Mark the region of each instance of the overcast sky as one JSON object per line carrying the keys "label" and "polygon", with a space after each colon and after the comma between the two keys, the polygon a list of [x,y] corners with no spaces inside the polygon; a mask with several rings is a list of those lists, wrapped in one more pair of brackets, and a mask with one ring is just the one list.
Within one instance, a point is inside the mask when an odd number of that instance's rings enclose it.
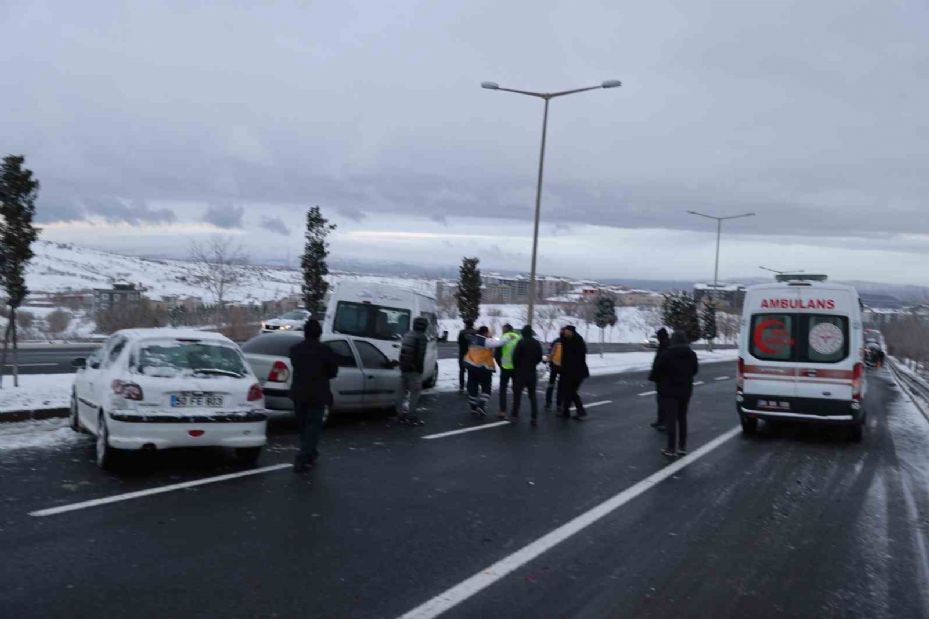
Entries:
{"label": "overcast sky", "polygon": [[0,0],[0,152],[23,154],[42,183],[38,212],[48,238],[130,253],[185,256],[192,240],[215,234],[237,235],[253,258],[297,260],[305,207],[316,204],[340,226],[333,239],[334,257],[452,266],[463,254],[480,256],[486,268],[528,269],[542,101],[479,88],[482,79],[529,90],[562,90],[620,78],[623,88],[587,92],[551,102],[539,266],[543,271],[582,277],[712,277],[715,225],[684,213],[688,208],[724,215],[754,210],[758,216],[725,226],[721,277],[760,275],[757,266],[827,272],[837,278],[928,284],[929,222],[924,214],[929,193],[929,5],[922,1],[835,0],[759,2],[681,1],[482,1],[196,2]]}

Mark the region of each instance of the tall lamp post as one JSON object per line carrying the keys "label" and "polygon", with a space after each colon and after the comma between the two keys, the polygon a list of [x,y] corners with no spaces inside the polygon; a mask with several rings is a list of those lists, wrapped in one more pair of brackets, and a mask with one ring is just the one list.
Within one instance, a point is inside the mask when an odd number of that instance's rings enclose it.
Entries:
{"label": "tall lamp post", "polygon": [[536,196],[531,264],[528,297],[528,312],[527,319],[528,325],[532,324],[534,315],[537,254],[539,230],[541,197],[547,129],[547,124],[549,101],[554,98],[593,90],[620,87],[622,82],[616,80],[603,81],[600,85],[564,91],[549,93],[534,92],[500,87],[496,82],[482,82],[481,86],[485,89],[515,93],[543,99],[544,103],[543,121]]}
{"label": "tall lamp post", "polygon": [[691,210],[688,210],[687,213],[716,221],[717,225],[716,255],[715,260],[713,287],[713,296],[715,297],[718,291],[718,273],[722,224],[724,221],[741,218],[751,217],[756,214],[753,212],[730,216],[720,217],[706,214]]}

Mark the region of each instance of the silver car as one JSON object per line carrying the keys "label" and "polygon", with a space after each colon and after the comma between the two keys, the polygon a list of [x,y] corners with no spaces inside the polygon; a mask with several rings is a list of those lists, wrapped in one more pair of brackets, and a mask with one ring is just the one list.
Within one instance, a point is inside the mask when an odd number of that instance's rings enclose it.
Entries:
{"label": "silver car", "polygon": [[[330,382],[334,400],[332,410],[337,413],[393,407],[400,393],[400,374],[397,362],[391,361],[369,342],[345,336],[327,335],[322,337],[322,342],[331,348],[339,360],[338,376]],[[258,335],[241,346],[246,359],[260,383],[264,393],[266,408],[274,410],[293,410],[293,404],[289,397],[292,375],[292,369],[289,357],[290,348],[303,339],[303,333],[274,333]],[[328,407],[323,418],[327,420],[330,412]]]}

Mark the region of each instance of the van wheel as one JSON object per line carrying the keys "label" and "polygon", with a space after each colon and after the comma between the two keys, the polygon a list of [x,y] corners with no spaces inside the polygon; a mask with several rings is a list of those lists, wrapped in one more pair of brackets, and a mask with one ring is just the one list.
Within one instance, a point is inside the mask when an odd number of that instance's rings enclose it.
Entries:
{"label": "van wheel", "polygon": [[858,423],[849,427],[849,437],[852,442],[859,443],[863,440],[864,430],[864,423]]}
{"label": "van wheel", "polygon": [[756,418],[749,417],[743,414],[740,414],[740,419],[743,435],[753,435],[757,433],[758,419]]}
{"label": "van wheel", "polygon": [[434,367],[434,372],[431,378],[423,383],[423,387],[426,389],[430,389],[435,387],[437,383],[439,368],[437,361]]}

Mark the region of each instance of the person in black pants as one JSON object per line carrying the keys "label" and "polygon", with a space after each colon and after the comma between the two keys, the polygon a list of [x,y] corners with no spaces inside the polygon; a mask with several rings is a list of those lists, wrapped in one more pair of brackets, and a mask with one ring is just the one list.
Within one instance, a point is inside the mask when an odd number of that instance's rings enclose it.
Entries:
{"label": "person in black pants", "polygon": [[531,426],[536,426],[538,422],[537,383],[537,378],[536,368],[542,361],[543,356],[541,344],[535,339],[531,326],[527,325],[521,329],[522,337],[515,348],[512,354],[514,378],[514,401],[510,421],[514,422],[518,421],[523,389],[527,390],[531,413]]}
{"label": "person in black pants", "polygon": [[570,417],[570,408],[573,403],[575,407],[574,418],[578,420],[584,419],[587,415],[580,397],[579,392],[582,383],[590,375],[586,360],[587,351],[586,344],[573,325],[569,325],[564,328],[562,335],[562,359],[560,385],[562,393],[561,412],[560,416],[566,418]]}
{"label": "person in black pants", "polygon": [[656,421],[649,425],[657,430],[662,431],[667,429],[662,417],[661,398],[661,393],[657,386],[657,382],[655,370],[659,358],[668,348],[670,341],[668,330],[663,327],[656,332],[655,336],[658,341],[658,345],[648,380],[656,383],[657,416]]}
{"label": "person in black pants", "polygon": [[668,430],[667,448],[661,451],[665,456],[671,457],[686,455],[688,405],[693,391],[693,380],[699,371],[697,356],[691,348],[687,337],[682,331],[675,331],[671,338],[670,345],[667,351],[659,357],[655,369],[656,378],[661,396],[662,414]]}
{"label": "person in black pants", "polygon": [[459,332],[457,339],[458,347],[459,383],[459,394],[464,394],[466,385],[465,379],[467,368],[464,358],[467,355],[471,339],[477,332],[474,328],[474,322],[470,320],[464,320],[465,328]]}
{"label": "person in black pants", "polygon": [[304,340],[291,347],[289,355],[293,372],[290,393],[292,399],[299,432],[300,446],[294,462],[294,471],[299,473],[307,471],[314,466],[318,458],[317,448],[322,428],[325,408],[333,403],[330,387],[330,380],[336,377],[338,372],[338,362],[334,352],[319,341],[322,331],[319,321],[311,319],[304,324]]}
{"label": "person in black pants", "polygon": [[562,348],[562,329],[559,333],[559,337],[554,340],[551,345],[548,353],[549,371],[549,376],[548,385],[546,391],[545,406],[546,410],[551,409],[554,394],[556,410],[560,412],[562,405],[562,396],[559,378],[561,364]]}

